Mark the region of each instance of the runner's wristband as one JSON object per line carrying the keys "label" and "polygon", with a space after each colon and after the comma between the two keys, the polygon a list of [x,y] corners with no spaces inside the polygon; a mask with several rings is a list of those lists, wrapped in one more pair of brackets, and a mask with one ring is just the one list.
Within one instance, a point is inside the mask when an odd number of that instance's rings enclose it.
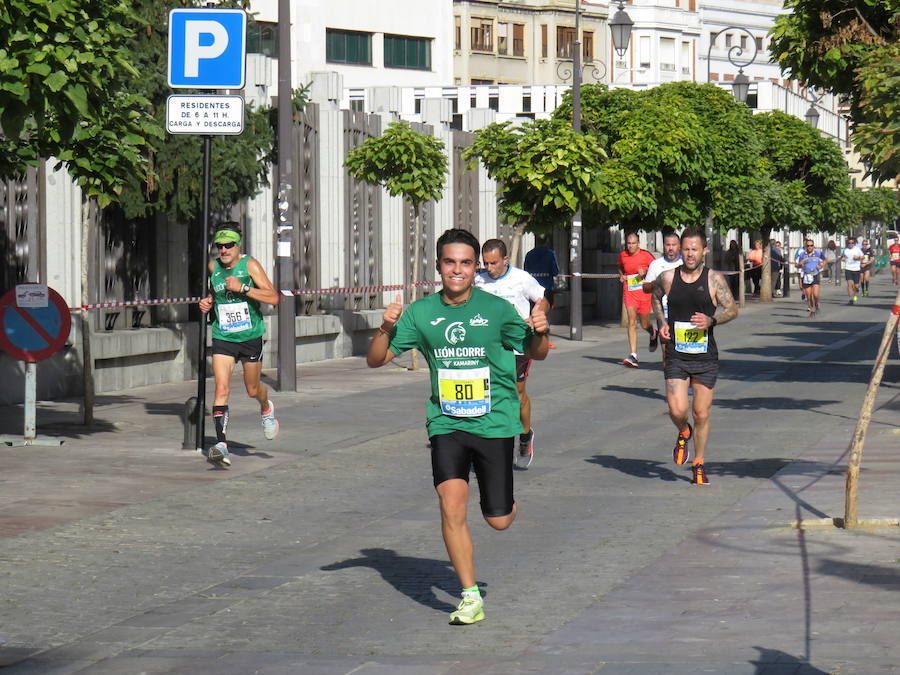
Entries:
{"label": "runner's wristband", "polygon": [[244,294],[248,293],[251,287],[247,284],[242,284],[240,293]]}

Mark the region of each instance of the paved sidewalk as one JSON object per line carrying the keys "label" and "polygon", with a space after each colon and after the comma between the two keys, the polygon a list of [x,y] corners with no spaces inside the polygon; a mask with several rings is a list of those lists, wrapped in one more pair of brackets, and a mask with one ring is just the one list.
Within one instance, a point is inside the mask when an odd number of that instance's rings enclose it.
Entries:
{"label": "paved sidewalk", "polygon": [[[555,337],[559,372],[529,384],[546,438],[572,428],[600,401],[605,433],[634,441],[611,448],[586,441],[544,450],[532,470],[517,473],[516,490],[528,510],[504,544],[532,568],[513,560],[504,580],[491,576],[491,619],[472,629],[448,629],[442,615],[457,590],[435,531],[436,516],[424,465],[408,458],[425,444],[419,412],[427,376],[393,366],[371,372],[360,358],[303,365],[298,369],[302,392],[277,394],[283,434],[274,443],[263,442],[258,415],[235,377],[230,429],[237,457],[230,471],[213,467],[193,450],[181,450],[181,412],[196,383],[163,385],[99,396],[93,430],[81,427],[77,401],[41,402],[37,432],[66,439],[61,447],[0,448],[0,585],[26,578],[23,566],[34,564],[35,574],[0,601],[7,619],[45,589],[54,597],[71,596],[73,607],[28,606],[29,618],[43,633],[0,625],[0,668],[9,673],[589,673],[646,675],[652,673],[900,673],[900,499],[900,391],[895,351],[866,440],[860,488],[860,518],[881,520],[879,526],[847,532],[833,527],[832,518],[843,516],[843,471],[858,409],[839,400],[845,390],[856,400],[869,367],[845,356],[879,339],[877,306],[846,309],[835,298],[820,324],[803,324],[799,298],[766,306],[750,304],[731,335],[754,333],[764,317],[788,331],[773,358],[767,343],[729,341],[728,358],[740,366],[721,384],[719,441],[734,435],[737,454],[710,458],[714,486],[694,489],[654,453],[659,434],[668,438],[655,363],[633,372],[617,364],[625,337],[618,326],[587,326],[583,344]],[[49,626],[81,605],[108,616],[101,629]],[[476,544],[487,569],[496,569],[496,537],[477,527]],[[0,407],[0,435],[21,432],[21,406]],[[579,548],[559,557],[553,524],[578,536]],[[543,614],[515,614],[515,608],[534,609],[533,598],[515,596],[525,586],[538,589]],[[823,361],[842,361],[840,378],[829,378]],[[790,412],[808,413],[800,427],[786,422]],[[642,430],[628,429],[628,415],[636,409]],[[366,612],[340,595],[371,601]],[[534,566],[541,544],[549,567]],[[325,508],[322,518],[305,518],[309,508]],[[765,436],[770,447],[745,452]],[[371,626],[373,608],[389,612]],[[590,502],[592,486],[608,501]],[[311,600],[322,601],[309,616],[303,610]],[[208,566],[232,553],[222,570]],[[389,415],[390,429],[371,423]],[[591,392],[584,409],[574,404]]]}

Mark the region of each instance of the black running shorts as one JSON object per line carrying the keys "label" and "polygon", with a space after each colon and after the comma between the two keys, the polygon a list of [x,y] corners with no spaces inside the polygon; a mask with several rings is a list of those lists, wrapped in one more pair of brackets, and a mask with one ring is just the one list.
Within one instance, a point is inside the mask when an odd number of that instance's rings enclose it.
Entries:
{"label": "black running shorts", "polygon": [[527,358],[526,356],[515,354],[517,382],[524,382],[528,376],[532,359]]}
{"label": "black running shorts", "polygon": [[253,362],[257,362],[261,361],[263,346],[263,340],[261,336],[244,342],[232,342],[213,338],[212,345],[212,355],[220,354],[232,357],[236,361]]}
{"label": "black running shorts", "polygon": [[860,283],[861,272],[857,271],[845,270],[845,280],[850,281],[856,284]]}
{"label": "black running shorts", "polygon": [[667,356],[664,372],[666,380],[673,379],[694,380],[711,389],[715,387],[719,371],[719,365],[718,360],[690,360]]}
{"label": "black running shorts", "polygon": [[510,514],[513,508],[513,461],[514,437],[504,438],[484,438],[462,431],[456,431],[430,437],[433,478],[435,487],[447,480],[462,479],[469,483],[470,467],[474,468],[479,487],[482,514],[486,517],[501,517]]}

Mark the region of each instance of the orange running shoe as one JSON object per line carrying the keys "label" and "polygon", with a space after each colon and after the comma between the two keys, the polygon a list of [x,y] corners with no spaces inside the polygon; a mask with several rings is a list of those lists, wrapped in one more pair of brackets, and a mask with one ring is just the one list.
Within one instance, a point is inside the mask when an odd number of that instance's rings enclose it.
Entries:
{"label": "orange running shoe", "polygon": [[705,469],[703,462],[692,466],[693,476],[691,483],[694,485],[701,485],[705,486],[710,484]]}
{"label": "orange running shoe", "polygon": [[683,430],[679,432],[673,452],[673,460],[676,465],[682,465],[686,463],[689,458],[689,451],[688,442],[692,436],[693,430],[691,425],[687,422],[687,435],[685,436],[685,431]]}

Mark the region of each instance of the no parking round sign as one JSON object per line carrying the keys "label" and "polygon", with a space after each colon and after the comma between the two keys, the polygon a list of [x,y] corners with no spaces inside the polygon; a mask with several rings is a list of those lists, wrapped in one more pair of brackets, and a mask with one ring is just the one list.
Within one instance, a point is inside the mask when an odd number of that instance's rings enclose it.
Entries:
{"label": "no parking round sign", "polygon": [[34,363],[47,359],[59,351],[64,345],[69,335],[71,327],[71,317],[67,304],[57,292],[43,284],[21,284],[0,297],[0,348],[14,358],[29,363]]}

